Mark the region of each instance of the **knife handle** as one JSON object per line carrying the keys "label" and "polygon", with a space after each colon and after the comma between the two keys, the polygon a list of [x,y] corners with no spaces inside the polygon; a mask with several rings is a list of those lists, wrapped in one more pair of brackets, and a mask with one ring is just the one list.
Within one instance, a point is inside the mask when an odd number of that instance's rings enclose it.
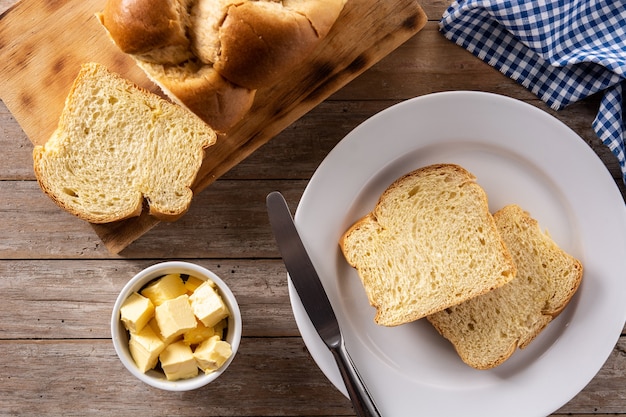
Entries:
{"label": "knife handle", "polygon": [[380,414],[373,400],[370,395],[344,345],[343,342],[336,348],[330,349],[338,366],[339,370],[345,384],[355,412],[358,417],[380,417]]}

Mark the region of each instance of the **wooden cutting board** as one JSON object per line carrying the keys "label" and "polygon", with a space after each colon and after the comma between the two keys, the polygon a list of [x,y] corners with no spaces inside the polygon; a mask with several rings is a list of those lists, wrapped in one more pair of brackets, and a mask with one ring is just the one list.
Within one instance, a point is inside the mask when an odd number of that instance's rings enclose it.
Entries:
{"label": "wooden cutting board", "polygon": [[[150,82],[130,58],[118,50],[93,15],[102,9],[106,0],[23,0],[0,16],[0,97],[19,123],[33,144],[43,144],[55,129],[70,87],[83,62],[99,62],[148,90],[159,93],[158,88]],[[290,78],[271,88],[259,90],[251,111],[240,123],[218,139],[218,143],[207,150],[207,154],[194,186],[194,192],[199,192],[322,101],[377,62],[415,34],[425,25],[427,18],[416,0],[348,0],[343,12],[325,40]],[[139,217],[104,225],[92,225],[110,252],[117,253],[156,225],[159,221],[144,213]]]}

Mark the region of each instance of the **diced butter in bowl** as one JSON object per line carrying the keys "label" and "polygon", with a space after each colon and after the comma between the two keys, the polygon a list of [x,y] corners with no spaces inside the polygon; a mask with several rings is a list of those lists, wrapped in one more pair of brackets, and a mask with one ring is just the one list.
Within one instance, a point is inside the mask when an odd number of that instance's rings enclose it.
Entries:
{"label": "diced butter in bowl", "polygon": [[217,275],[203,267],[187,262],[172,261],[153,265],[136,274],[120,292],[113,309],[111,323],[112,340],[118,356],[126,368],[137,378],[154,387],[171,391],[185,391],[199,388],[213,381],[222,374],[232,361],[238,349],[242,331],[241,314],[234,295],[225,283]]}

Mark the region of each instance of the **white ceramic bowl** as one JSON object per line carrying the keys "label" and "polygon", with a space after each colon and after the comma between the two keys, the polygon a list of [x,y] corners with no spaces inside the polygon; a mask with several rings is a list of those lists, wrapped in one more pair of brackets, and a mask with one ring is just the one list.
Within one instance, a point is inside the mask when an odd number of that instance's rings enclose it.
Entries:
{"label": "white ceramic bowl", "polygon": [[[212,272],[200,266],[186,262],[172,261],[153,265],[143,270],[133,277],[124,287],[117,298],[112,312],[111,323],[111,332],[113,344],[118,356],[126,368],[138,379],[156,388],[172,391],[186,391],[199,388],[213,381],[223,373],[232,361],[239,347],[242,331],[241,313],[235,297],[224,281]],[[120,319],[120,307],[129,295],[139,290],[149,282],[159,277],[171,273],[178,273],[191,275],[203,280],[210,279],[216,284],[223,299],[230,312],[228,319],[228,327],[225,340],[230,343],[232,350],[232,355],[221,368],[211,374],[205,374],[201,371],[193,378],[175,381],[168,381],[162,372],[154,370],[143,373],[137,367],[129,351],[128,342],[129,338],[128,333]]]}

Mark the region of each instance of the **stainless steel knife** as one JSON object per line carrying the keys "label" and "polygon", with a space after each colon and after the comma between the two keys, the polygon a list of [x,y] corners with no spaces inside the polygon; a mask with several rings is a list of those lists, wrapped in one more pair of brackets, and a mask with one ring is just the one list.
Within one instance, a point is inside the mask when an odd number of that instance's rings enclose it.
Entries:
{"label": "stainless steel knife", "polygon": [[314,267],[301,240],[286,202],[281,193],[273,192],[268,195],[266,200],[270,223],[282,257],[292,282],[309,317],[319,335],[333,355],[337,364],[353,405],[356,414],[360,417],[368,417],[381,416],[367,389],[353,363],[345,347],[339,325],[331,305]]}

